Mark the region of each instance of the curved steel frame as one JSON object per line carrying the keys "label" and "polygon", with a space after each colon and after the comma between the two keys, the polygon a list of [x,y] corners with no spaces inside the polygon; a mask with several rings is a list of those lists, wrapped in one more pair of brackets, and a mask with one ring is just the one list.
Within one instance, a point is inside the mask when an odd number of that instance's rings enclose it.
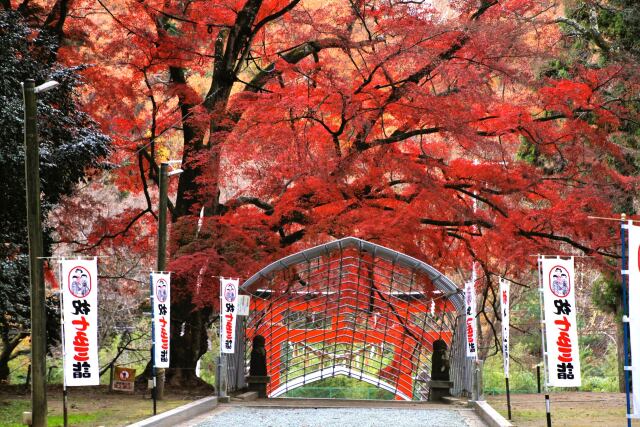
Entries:
{"label": "curved steel frame", "polygon": [[[430,371],[430,354],[432,341],[441,337],[451,345],[451,375],[454,385],[452,392],[457,395],[471,392],[471,361],[465,357],[464,322],[458,321],[464,313],[463,293],[450,279],[425,262],[382,246],[352,237],[347,237],[298,252],[270,264],[249,278],[240,288],[252,296],[252,313],[245,323],[240,323],[238,332],[246,335],[248,343],[258,333],[267,336],[270,375],[276,379],[269,390],[270,396],[275,397],[301,386],[332,376],[345,375],[367,382],[394,393],[397,399],[424,398],[424,394],[416,388]],[[238,354],[232,362],[237,389],[243,385],[239,373],[245,369],[248,358]],[[434,316],[436,301],[439,315]]]}
{"label": "curved steel frame", "polygon": [[244,291],[260,279],[269,280],[271,274],[288,268],[296,264],[307,262],[316,257],[329,254],[334,251],[356,246],[359,250],[371,253],[375,257],[382,257],[409,268],[422,270],[440,291],[445,292],[458,311],[463,314],[465,305],[461,290],[447,277],[428,264],[415,258],[389,248],[354,237],[348,237],[313,247],[285,257],[268,265],[253,275],[241,287]]}

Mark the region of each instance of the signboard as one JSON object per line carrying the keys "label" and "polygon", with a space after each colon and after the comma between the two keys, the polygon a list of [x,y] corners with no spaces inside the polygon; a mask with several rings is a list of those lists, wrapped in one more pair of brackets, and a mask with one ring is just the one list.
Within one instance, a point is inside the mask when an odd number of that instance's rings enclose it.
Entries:
{"label": "signboard", "polygon": [[477,342],[476,317],[476,304],[475,285],[473,281],[465,283],[466,320],[466,327],[467,357],[477,357]]}
{"label": "signboard", "polygon": [[63,351],[64,381],[67,386],[86,386],[99,385],[100,381],[99,376],[98,344],[97,333],[98,324],[97,320],[98,304],[97,259],[88,260],[61,260],[63,335]]}
{"label": "signboard", "polygon": [[238,296],[237,307],[237,315],[240,316],[248,316],[250,311],[250,296],[248,295],[240,295]]}
{"label": "signboard", "polygon": [[119,366],[116,366],[114,370],[114,375],[112,385],[112,390],[119,391],[134,392],[135,376],[136,370]]}
{"label": "signboard", "polygon": [[[628,325],[630,337],[631,367],[632,378],[638,378],[640,375],[640,335],[640,301],[640,227],[634,226],[630,220],[628,226],[628,285]],[[633,387],[632,394],[632,414],[640,416],[640,387]]]}
{"label": "signboard", "polygon": [[239,279],[232,279],[220,278],[221,287],[220,292],[221,303],[220,306],[221,312],[220,316],[221,320],[221,336],[220,343],[221,353],[225,353],[230,354],[234,353],[235,345],[236,320],[238,313],[237,307],[238,299],[238,291]]}
{"label": "signboard", "polygon": [[159,368],[169,368],[170,364],[170,273],[159,273],[155,272],[151,274],[151,291],[153,332],[154,354],[154,358],[155,366]]}
{"label": "signboard", "polygon": [[509,320],[510,298],[510,282],[503,278],[500,278],[500,297],[502,321],[501,320],[502,328],[502,340],[503,362],[504,372],[505,378],[509,378]]}
{"label": "signboard", "polygon": [[543,258],[540,261],[541,267],[544,306],[547,361],[547,371],[548,386],[557,387],[577,387],[581,386],[580,364],[578,346],[575,297],[574,259]]}

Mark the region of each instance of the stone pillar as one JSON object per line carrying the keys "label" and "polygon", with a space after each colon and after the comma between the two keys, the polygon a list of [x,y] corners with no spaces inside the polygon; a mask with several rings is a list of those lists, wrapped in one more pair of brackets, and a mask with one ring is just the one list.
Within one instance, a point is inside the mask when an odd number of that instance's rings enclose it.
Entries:
{"label": "stone pillar", "polygon": [[483,368],[483,361],[479,359],[474,361],[473,380],[473,389],[472,400],[477,401],[481,401],[485,400],[484,398],[483,385],[483,378],[482,374]]}
{"label": "stone pillar", "polygon": [[227,396],[227,383],[226,379],[227,375],[226,358],[222,355],[217,358],[216,381],[216,388],[218,396],[219,397],[223,398]]}
{"label": "stone pillar", "polygon": [[260,398],[267,398],[267,386],[270,381],[270,377],[267,374],[267,361],[265,344],[266,342],[264,337],[260,335],[256,335],[253,339],[250,360],[249,376],[246,378],[248,385],[250,391],[257,391]]}
{"label": "stone pillar", "polygon": [[450,396],[450,388],[453,387],[453,383],[450,379],[450,375],[449,371],[450,367],[449,360],[447,356],[447,352],[448,346],[444,340],[439,339],[433,342],[432,368],[431,379],[428,383],[429,387],[429,401],[438,401],[445,397]]}

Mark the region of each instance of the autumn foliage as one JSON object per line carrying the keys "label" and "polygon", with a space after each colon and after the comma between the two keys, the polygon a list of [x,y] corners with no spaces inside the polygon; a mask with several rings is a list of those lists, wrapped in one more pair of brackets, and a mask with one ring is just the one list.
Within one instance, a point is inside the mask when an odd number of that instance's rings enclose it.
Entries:
{"label": "autumn foliage", "polygon": [[[520,277],[530,270],[536,253],[587,254],[597,264],[617,254],[614,226],[592,221],[589,216],[614,216],[638,185],[623,149],[615,143],[615,134],[631,115],[627,102],[638,89],[637,79],[625,65],[576,69],[571,80],[548,73],[549,63],[564,46],[554,17],[563,12],[552,1],[526,0],[389,1],[209,0],[203,2],[76,0],[74,17],[67,19],[65,35],[70,41],[59,54],[69,64],[92,63],[84,73],[92,89],[83,95],[86,106],[119,148],[112,157],[111,181],[123,190],[140,195],[145,204],[96,221],[100,224],[81,246],[89,249],[115,235],[125,244],[141,220],[152,224],[159,162],[181,157],[184,173],[173,180],[171,266],[179,279],[186,333],[182,338],[194,355],[174,355],[186,368],[207,348],[203,330],[217,296],[217,275],[245,277],[285,253],[351,234],[413,255],[448,273],[469,272],[473,259],[481,266],[484,285],[491,286],[499,274]],[[200,227],[197,220],[202,209],[205,215]]]}

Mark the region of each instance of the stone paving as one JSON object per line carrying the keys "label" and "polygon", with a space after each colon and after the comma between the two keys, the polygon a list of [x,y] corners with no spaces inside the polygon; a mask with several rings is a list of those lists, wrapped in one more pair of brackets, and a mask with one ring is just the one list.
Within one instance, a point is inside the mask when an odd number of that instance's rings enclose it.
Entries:
{"label": "stone paving", "polygon": [[271,399],[249,403],[233,403],[220,406],[215,410],[192,421],[188,426],[193,427],[225,427],[229,426],[250,427],[344,427],[352,426],[371,427],[483,427],[484,425],[471,409],[456,406],[423,404],[398,404],[399,402],[375,403],[362,401],[345,406],[335,401],[320,402],[316,400],[303,402],[285,402],[289,399]]}

